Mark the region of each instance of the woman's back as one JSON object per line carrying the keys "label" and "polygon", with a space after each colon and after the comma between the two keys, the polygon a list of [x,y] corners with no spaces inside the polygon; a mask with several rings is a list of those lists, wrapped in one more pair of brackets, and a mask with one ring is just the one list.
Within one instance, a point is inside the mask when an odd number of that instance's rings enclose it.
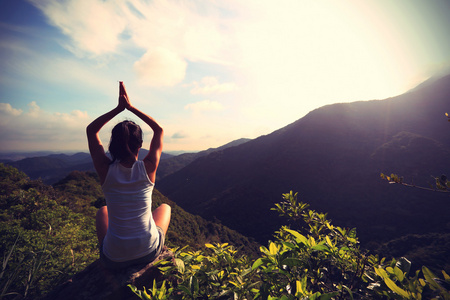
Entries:
{"label": "woman's back", "polygon": [[116,261],[124,261],[140,257],[149,253],[157,247],[158,237],[156,226],[152,217],[151,206],[152,208],[152,199],[151,197],[154,185],[148,178],[144,163],[137,160],[131,168],[127,168],[116,161],[110,165],[105,181],[102,187],[107,203],[109,219],[109,225],[107,233],[103,242],[104,252],[108,257]]}

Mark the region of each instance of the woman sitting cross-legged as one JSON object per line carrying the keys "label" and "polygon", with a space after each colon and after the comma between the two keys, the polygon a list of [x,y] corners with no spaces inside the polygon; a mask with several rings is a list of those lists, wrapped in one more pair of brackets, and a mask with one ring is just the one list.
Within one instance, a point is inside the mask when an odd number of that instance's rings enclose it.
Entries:
{"label": "woman sitting cross-legged", "polygon": [[[96,170],[99,176],[107,205],[99,209],[96,220],[97,234],[100,246],[100,259],[105,266],[112,269],[118,269],[137,264],[151,263],[160,253],[164,245],[165,236],[169,226],[171,214],[171,207],[166,204],[162,204],[152,212],[152,194],[163,145],[163,129],[153,118],[132,106],[124,86],[120,81],[119,99],[117,107],[95,119],[86,129],[90,153]],[[116,125],[112,131],[109,149],[112,159],[106,155],[99,137],[99,130],[113,118],[126,109],[133,113],[148,125],[154,132],[148,153],[142,161],[138,160],[138,154],[143,142],[141,127],[131,121],[124,121]]]}

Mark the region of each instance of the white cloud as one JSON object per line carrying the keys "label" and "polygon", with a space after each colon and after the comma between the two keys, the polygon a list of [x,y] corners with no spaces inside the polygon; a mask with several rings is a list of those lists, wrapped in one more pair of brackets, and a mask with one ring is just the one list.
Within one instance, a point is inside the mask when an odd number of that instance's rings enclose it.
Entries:
{"label": "white cloud", "polygon": [[201,83],[195,82],[193,83],[194,87],[190,90],[191,94],[196,95],[200,94],[201,95],[207,95],[219,93],[225,93],[230,92],[236,89],[236,84],[231,82],[227,83],[219,83],[217,78],[213,77],[205,77],[199,82]]}
{"label": "white cloud", "polygon": [[20,109],[16,109],[11,106],[11,104],[7,103],[0,103],[0,114],[3,115],[3,114],[9,116],[19,116],[22,112],[22,110]]}
{"label": "white cloud", "polygon": [[185,76],[187,64],[179,55],[169,50],[162,48],[158,48],[152,51],[149,51],[141,57],[141,59],[134,64],[134,68],[138,75],[140,84],[152,86],[172,86],[182,81]]}
{"label": "white cloud", "polygon": [[194,113],[198,113],[212,111],[220,111],[224,109],[221,103],[209,100],[204,100],[199,102],[187,104],[185,107],[186,110],[190,110],[194,112]]}
{"label": "white cloud", "polygon": [[41,10],[47,18],[51,24],[57,27],[66,35],[72,39],[73,45],[67,45],[68,48],[74,52],[79,54],[79,50],[97,55],[114,51],[117,47],[119,43],[119,36],[124,30],[127,23],[120,12],[120,6],[113,1],[91,0],[70,0],[52,1],[30,0],[33,4]]}
{"label": "white cloud", "polygon": [[39,117],[40,112],[40,108],[35,101],[32,101],[32,102],[28,104],[29,110],[27,114],[28,116],[35,117]]}
{"label": "white cloud", "polygon": [[28,0],[42,11],[52,25],[60,29],[62,33],[70,38],[70,42],[63,45],[77,56],[93,56],[97,59],[106,54],[113,55],[127,55],[131,52],[143,51],[147,52],[133,65],[141,84],[153,86],[171,86],[183,81],[186,71],[186,60],[194,62],[209,62],[223,64],[230,64],[230,45],[230,36],[229,16],[224,16],[230,8],[223,9],[222,4],[206,2],[198,3],[182,1],[158,0],[153,1],[133,0],[122,1],[110,0]]}
{"label": "white cloud", "polygon": [[0,106],[0,139],[2,142],[0,146],[0,151],[16,150],[46,150],[50,149],[61,150],[77,150],[85,148],[79,145],[86,145],[85,128],[89,122],[89,118],[86,112],[76,110],[69,113],[52,113],[42,110],[35,101],[28,104],[29,109],[26,113],[22,113],[22,110],[14,108],[8,103],[1,103]]}

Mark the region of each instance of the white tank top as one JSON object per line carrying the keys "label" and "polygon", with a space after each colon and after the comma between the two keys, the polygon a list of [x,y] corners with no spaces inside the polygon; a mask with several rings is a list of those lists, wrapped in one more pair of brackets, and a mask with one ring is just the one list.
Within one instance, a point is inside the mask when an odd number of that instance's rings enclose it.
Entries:
{"label": "white tank top", "polygon": [[110,165],[104,182],[102,186],[108,209],[108,230],[103,242],[103,253],[110,259],[118,262],[122,262],[139,258],[149,254],[159,246],[159,238],[157,229],[153,219],[151,210],[152,204],[152,193],[154,185],[148,177],[143,161],[136,161],[131,168],[126,168],[117,161]]}

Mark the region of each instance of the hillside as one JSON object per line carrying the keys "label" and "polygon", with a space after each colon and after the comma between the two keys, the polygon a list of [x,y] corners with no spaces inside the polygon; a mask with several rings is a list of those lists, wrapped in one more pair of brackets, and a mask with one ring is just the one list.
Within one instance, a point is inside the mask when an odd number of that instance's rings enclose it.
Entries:
{"label": "hillside", "polygon": [[[47,185],[39,180],[30,180],[25,174],[12,167],[0,163],[0,236],[0,255],[4,258],[4,267],[7,266],[5,278],[17,278],[11,282],[2,282],[1,288],[8,292],[17,291],[23,292],[29,270],[35,269],[35,278],[30,291],[30,299],[36,299],[50,288],[59,284],[98,258],[98,245],[95,229],[95,214],[97,210],[94,206],[99,207],[104,202],[103,195],[96,173],[75,171],[53,186]],[[219,223],[208,221],[188,213],[155,190],[153,196],[154,207],[166,202],[172,206],[172,215],[166,241],[169,247],[180,247],[189,246],[190,251],[204,248],[204,243],[229,243],[236,246],[240,253],[251,256],[257,255],[259,245],[249,239]],[[6,257],[13,248],[11,259]],[[36,265],[40,260],[43,265]]]}
{"label": "hillside", "polygon": [[205,156],[213,152],[223,150],[232,147],[240,145],[250,140],[251,139],[247,139],[243,138],[231,142],[217,148],[210,148],[206,150],[194,153],[186,153],[175,156],[168,159],[161,160],[160,164],[158,168],[157,176],[157,180],[159,180],[171,174],[172,174],[186,166],[198,158]]}
{"label": "hillside", "polygon": [[34,156],[15,161],[5,162],[8,164],[27,174],[32,179],[36,179],[40,178],[44,183],[51,184],[55,183],[63,178],[72,171],[76,170],[81,171],[94,171],[94,169],[90,155],[87,153],[77,153],[72,155],[60,154],[53,154],[42,156]]}
{"label": "hillside", "polygon": [[424,234],[432,232],[447,232],[450,225],[450,198],[448,194],[418,190],[397,185],[390,185],[385,181],[380,180],[380,173],[396,173],[405,176],[405,181],[428,186],[434,177],[447,172],[450,159],[450,126],[444,115],[450,108],[450,75],[424,85],[405,94],[390,99],[328,105],[315,110],[297,121],[268,135],[257,138],[239,146],[212,153],[195,161],[179,171],[162,179],[158,184],[159,190],[186,210],[209,219],[216,218],[226,225],[263,243],[271,238],[271,234],[280,224],[279,218],[269,209],[280,200],[280,195],[291,190],[298,192],[302,201],[309,203],[313,209],[326,212],[332,220],[349,227],[356,227],[363,243],[374,245],[409,234]]}

